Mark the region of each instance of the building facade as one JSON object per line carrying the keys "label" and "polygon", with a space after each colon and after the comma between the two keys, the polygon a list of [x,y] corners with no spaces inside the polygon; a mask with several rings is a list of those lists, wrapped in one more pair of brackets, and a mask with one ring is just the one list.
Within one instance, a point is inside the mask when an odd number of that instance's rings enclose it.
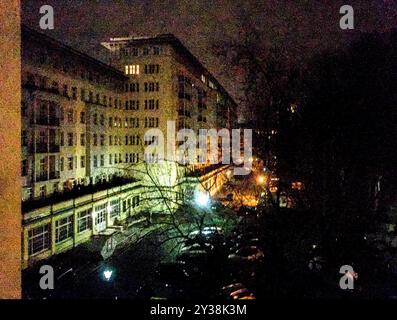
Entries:
{"label": "building facade", "polygon": [[23,26],[22,33],[22,88],[23,92],[22,103],[22,170],[23,200],[43,198],[56,192],[63,192],[78,184],[94,183],[101,179],[107,179],[116,174],[121,174],[125,165],[130,162],[125,155],[127,151],[123,136],[133,135],[133,129],[123,121],[127,117],[122,106],[125,100],[124,85],[127,79],[121,72],[56,41]]}
{"label": "building facade", "polygon": [[[108,51],[111,64],[106,64],[27,27],[22,26],[22,161],[23,239],[23,266],[74,247],[96,236],[103,234],[106,230],[130,218],[138,217],[142,211],[162,210],[153,203],[153,191],[148,184],[148,175],[153,183],[166,184],[172,188],[171,195],[181,200],[181,193],[196,188],[192,184],[207,186],[210,193],[216,192],[227,179],[225,173],[227,166],[219,166],[210,171],[210,163],[192,164],[181,171],[176,163],[176,169],[154,164],[148,165],[153,159],[161,161],[156,153],[145,154],[145,147],[156,143],[158,137],[146,135],[148,129],[158,128],[167,140],[167,122],[172,121],[176,124],[176,129],[191,128],[196,132],[200,129],[223,128],[231,129],[236,120],[236,105],[216,80],[184,46],[172,34],[142,39],[118,38],[102,44]],[[182,178],[189,187],[179,188],[175,193],[174,184]],[[153,177],[166,177],[155,182]]]}
{"label": "building facade", "polygon": [[[236,105],[233,100],[219,83],[191,52],[175,37],[171,34],[164,34],[153,37],[139,37],[113,38],[101,44],[107,49],[107,57],[109,64],[122,71],[128,78],[128,82],[125,86],[125,91],[127,95],[127,100],[125,104],[126,109],[133,110],[137,117],[142,120],[142,130],[154,127],[159,128],[167,140],[167,121],[174,121],[176,130],[185,129],[193,129],[197,135],[200,129],[230,129],[235,127],[237,123]],[[192,163],[192,168],[209,166],[209,154],[205,159],[198,159],[197,163]]]}

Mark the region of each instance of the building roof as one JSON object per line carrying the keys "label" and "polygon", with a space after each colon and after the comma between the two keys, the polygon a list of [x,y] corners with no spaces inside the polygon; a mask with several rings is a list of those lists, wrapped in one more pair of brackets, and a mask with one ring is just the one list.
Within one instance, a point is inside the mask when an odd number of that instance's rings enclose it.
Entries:
{"label": "building roof", "polygon": [[23,48],[24,38],[27,37],[31,37],[38,41],[44,42],[46,46],[54,48],[65,52],[71,55],[73,55],[87,62],[96,67],[102,68],[102,69],[111,73],[116,76],[120,77],[127,78],[124,73],[117,69],[105,63],[90,56],[56,40],[53,38],[35,30],[23,24],[22,23],[21,29],[22,37],[22,46]]}
{"label": "building roof", "polygon": [[211,77],[212,82],[217,86],[222,94],[226,95],[233,104],[237,105],[235,101],[225,89],[200,61],[196,58],[178,38],[172,34],[169,33],[165,34],[160,34],[156,36],[140,37],[133,37],[111,38],[109,42],[101,42],[106,48],[109,44],[118,42],[127,43],[133,43],[139,45],[143,45],[148,44],[152,45],[159,44],[169,44],[176,49],[178,53],[183,55],[189,59],[193,66],[198,68],[203,73],[207,76]]}

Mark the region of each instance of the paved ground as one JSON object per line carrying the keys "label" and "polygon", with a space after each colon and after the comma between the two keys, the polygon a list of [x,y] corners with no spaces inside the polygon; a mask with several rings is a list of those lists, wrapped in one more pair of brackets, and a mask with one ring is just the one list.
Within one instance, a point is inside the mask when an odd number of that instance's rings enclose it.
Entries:
{"label": "paved ground", "polygon": [[[158,245],[156,236],[153,234],[144,238],[139,242],[116,250],[113,256],[105,261],[86,252],[86,257],[83,256],[84,252],[79,248],[42,264],[51,264],[55,270],[55,289],[43,291],[39,287],[39,279],[38,266],[24,273],[24,297],[30,298],[134,298],[138,289],[147,282],[152,280],[153,273],[155,267],[164,255],[163,248]],[[105,271],[111,271],[110,281],[105,278]],[[81,261],[86,261],[82,265]],[[65,273],[68,270],[72,271]]]}

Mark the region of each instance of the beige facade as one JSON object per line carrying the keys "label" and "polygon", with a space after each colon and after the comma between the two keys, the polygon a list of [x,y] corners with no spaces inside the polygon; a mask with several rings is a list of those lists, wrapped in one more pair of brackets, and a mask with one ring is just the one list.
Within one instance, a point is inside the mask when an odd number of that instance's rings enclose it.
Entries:
{"label": "beige facade", "polygon": [[[122,108],[124,101],[124,83],[126,79],[121,72],[73,50],[29,29],[23,28],[22,37],[22,95],[22,170],[23,200],[43,198],[56,192],[70,189],[75,185],[93,183],[103,178],[107,179],[115,174],[124,174],[123,169],[127,165],[125,155],[127,151],[123,142],[124,136],[132,133],[129,127],[125,125],[124,120],[127,116]],[[113,159],[109,161],[111,154]]]}
{"label": "beige facade", "polygon": [[[176,129],[193,129],[197,134],[200,129],[230,129],[235,127],[237,119],[235,103],[223,88],[201,63],[189,51],[174,35],[166,34],[154,37],[140,38],[129,37],[125,38],[113,38],[101,44],[108,50],[108,59],[110,64],[123,72],[129,78],[128,83],[125,87],[127,94],[127,104],[132,102],[136,114],[140,119],[155,118],[154,126],[144,121],[141,136],[145,129],[153,127],[159,128],[163,132],[163,136],[167,139],[167,121],[174,121]],[[208,166],[209,156],[207,155],[207,163],[202,164],[192,163],[193,168]],[[138,100],[139,107],[135,108]],[[174,135],[173,140],[177,140]],[[136,90],[138,84],[139,90]]]}
{"label": "beige facade", "polygon": [[189,51],[174,36],[168,35],[145,39],[114,40],[102,44],[110,51],[111,65],[105,64],[26,27],[22,27],[22,128],[23,242],[23,266],[27,267],[36,261],[70,249],[112,228],[138,216],[139,212],[160,212],[165,210],[154,186],[169,186],[166,196],[172,204],[168,209],[175,209],[186,192],[202,188],[213,195],[227,179],[226,166],[211,169],[208,163],[191,165],[186,168],[167,161],[151,164],[144,160],[160,159],[155,149],[149,154],[144,151],[148,145],[155,145],[156,138],[144,139],[148,129],[160,129],[167,141],[167,121],[174,121],[176,129],[191,128],[196,132],[200,129],[223,128],[231,129],[235,121],[235,104],[222,87]]}

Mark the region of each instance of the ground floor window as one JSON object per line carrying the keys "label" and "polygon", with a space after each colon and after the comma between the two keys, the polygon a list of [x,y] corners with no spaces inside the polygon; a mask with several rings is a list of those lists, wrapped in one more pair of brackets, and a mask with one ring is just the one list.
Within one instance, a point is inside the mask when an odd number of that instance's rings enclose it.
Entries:
{"label": "ground floor window", "polygon": [[63,241],[73,236],[73,216],[70,216],[66,217],[56,221],[56,243],[62,242]]}
{"label": "ground floor window", "polygon": [[87,230],[91,229],[92,222],[91,209],[89,209],[78,213],[78,232],[80,233]]}
{"label": "ground floor window", "polygon": [[110,214],[112,218],[119,215],[120,213],[120,200],[118,199],[114,200],[113,199],[110,203]]}
{"label": "ground floor window", "polygon": [[132,203],[132,207],[134,208],[139,206],[140,200],[139,196],[135,196],[134,198],[133,196]]}
{"label": "ground floor window", "polygon": [[46,250],[50,248],[50,224],[45,224],[47,225],[40,226],[29,230],[28,235],[28,245],[29,247],[28,252],[30,256],[37,254]]}
{"label": "ground floor window", "polygon": [[95,215],[96,213],[95,224],[97,225],[106,222],[106,211],[107,205],[105,204],[101,204],[103,205],[97,205],[95,208]]}

